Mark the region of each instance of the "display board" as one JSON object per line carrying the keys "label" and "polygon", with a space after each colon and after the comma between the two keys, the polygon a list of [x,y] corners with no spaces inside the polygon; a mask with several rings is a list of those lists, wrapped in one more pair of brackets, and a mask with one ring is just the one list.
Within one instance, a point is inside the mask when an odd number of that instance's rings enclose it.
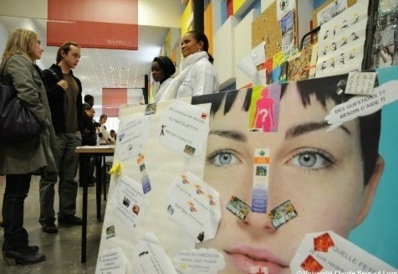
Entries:
{"label": "display board", "polygon": [[[260,43],[265,42],[265,54],[267,58],[271,58],[276,54],[282,51],[286,51],[285,47],[291,48],[291,46],[287,44],[286,40],[290,40],[292,44],[297,45],[297,36],[298,22],[297,17],[298,15],[296,1],[292,0],[279,0],[274,2],[255,19],[252,24],[252,48],[257,47]],[[286,2],[285,6],[282,4]]]}
{"label": "display board", "polygon": [[398,237],[398,222],[394,217],[398,155],[396,118],[398,114],[396,68],[377,72],[379,87],[372,88],[375,78],[368,74],[343,75],[234,91],[196,97],[172,100],[150,105],[120,110],[121,119],[116,146],[109,193],[98,258],[96,273],[288,273],[334,271],[397,271]]}
{"label": "display board", "polygon": [[350,7],[356,3],[357,3],[357,0],[326,0],[323,4],[313,11],[313,26],[318,26],[323,23],[328,21],[343,11],[347,8]]}

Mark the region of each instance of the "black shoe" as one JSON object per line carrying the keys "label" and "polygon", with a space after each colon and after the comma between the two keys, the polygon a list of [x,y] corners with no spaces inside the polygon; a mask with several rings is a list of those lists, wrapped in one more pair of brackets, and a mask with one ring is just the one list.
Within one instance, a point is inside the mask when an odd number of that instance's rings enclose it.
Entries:
{"label": "black shoe", "polygon": [[41,223],[42,229],[42,231],[50,234],[59,232],[57,227],[54,223],[55,222],[51,222],[49,223]]}
{"label": "black shoe", "polygon": [[27,248],[30,253],[37,253],[39,251],[39,247],[36,245],[28,245],[28,246]]}
{"label": "black shoe", "polygon": [[30,252],[30,249],[31,248],[27,247],[21,250],[9,250],[3,251],[3,257],[7,265],[11,266],[19,264],[24,265],[26,265],[38,263],[46,260],[46,256],[43,254],[34,253]]}
{"label": "black shoe", "polygon": [[[93,187],[94,185],[94,183],[92,182],[88,182],[87,187]],[[79,187],[83,187],[83,185],[81,184],[79,184]]]}
{"label": "black shoe", "polygon": [[58,223],[60,224],[77,225],[82,225],[82,219],[76,216],[72,215],[68,216],[60,217],[58,219]]}
{"label": "black shoe", "polygon": [[[39,247],[36,245],[28,245],[26,249],[27,249],[28,252],[33,253],[37,253],[39,251]],[[3,252],[5,251],[5,247],[3,244],[3,248],[2,250]]]}

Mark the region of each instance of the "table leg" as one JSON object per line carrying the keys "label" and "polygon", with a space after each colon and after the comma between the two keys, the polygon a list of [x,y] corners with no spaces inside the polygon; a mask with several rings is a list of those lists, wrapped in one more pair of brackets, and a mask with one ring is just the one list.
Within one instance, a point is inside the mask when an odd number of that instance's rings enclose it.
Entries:
{"label": "table leg", "polygon": [[103,180],[102,177],[102,159],[103,157],[99,155],[96,155],[96,199],[97,219],[99,221],[101,221],[101,189]]}
{"label": "table leg", "polygon": [[82,172],[79,172],[79,181],[82,185],[83,187],[83,194],[82,225],[82,231],[81,252],[81,263],[85,263],[86,261],[86,255],[87,233],[87,207],[88,191],[87,187],[88,183],[87,178],[88,180],[88,174],[89,170],[88,165],[86,165],[84,158],[85,155],[80,155],[80,168],[83,168]]}
{"label": "table leg", "polygon": [[103,179],[103,185],[104,201],[108,200],[107,199],[106,196],[107,186],[107,182],[108,170],[107,170],[108,168],[106,163],[106,159],[104,156],[104,162]]}

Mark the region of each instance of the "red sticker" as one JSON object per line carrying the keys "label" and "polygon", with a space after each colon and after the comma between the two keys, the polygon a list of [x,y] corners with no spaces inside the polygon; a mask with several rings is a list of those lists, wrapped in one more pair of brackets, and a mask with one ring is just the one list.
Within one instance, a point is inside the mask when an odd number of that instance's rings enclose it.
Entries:
{"label": "red sticker", "polygon": [[333,246],[334,246],[334,243],[332,239],[328,233],[324,233],[326,234],[323,234],[318,237],[314,238],[314,249],[315,251],[328,252],[328,249]]}
{"label": "red sticker", "polygon": [[323,268],[323,266],[310,255],[302,262],[301,267],[305,270],[312,273],[319,273]]}

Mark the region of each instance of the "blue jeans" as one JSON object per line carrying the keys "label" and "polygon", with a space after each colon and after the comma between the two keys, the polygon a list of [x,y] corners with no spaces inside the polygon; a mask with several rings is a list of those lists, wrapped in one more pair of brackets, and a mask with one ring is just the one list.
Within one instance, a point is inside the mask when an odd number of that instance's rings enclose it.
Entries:
{"label": "blue jeans", "polygon": [[19,175],[10,174],[6,176],[6,186],[3,199],[3,207],[2,211],[4,227],[4,237],[3,250],[15,250],[24,249],[28,244],[28,234],[26,230],[23,226],[24,210],[24,203],[29,191],[31,178],[31,174],[17,174]]}
{"label": "blue jeans", "polygon": [[[59,193],[59,210],[58,217],[61,218],[67,216],[74,216],[76,212],[76,201],[78,186],[77,182],[74,179],[77,173],[78,161],[78,156],[75,151],[76,147],[81,145],[81,141],[75,133],[62,133],[60,134],[56,134],[55,155],[59,178],[59,185],[58,189]],[[44,169],[40,182],[40,223],[52,223],[55,221],[54,198],[55,192],[54,188],[57,181],[57,173],[46,172]]]}

